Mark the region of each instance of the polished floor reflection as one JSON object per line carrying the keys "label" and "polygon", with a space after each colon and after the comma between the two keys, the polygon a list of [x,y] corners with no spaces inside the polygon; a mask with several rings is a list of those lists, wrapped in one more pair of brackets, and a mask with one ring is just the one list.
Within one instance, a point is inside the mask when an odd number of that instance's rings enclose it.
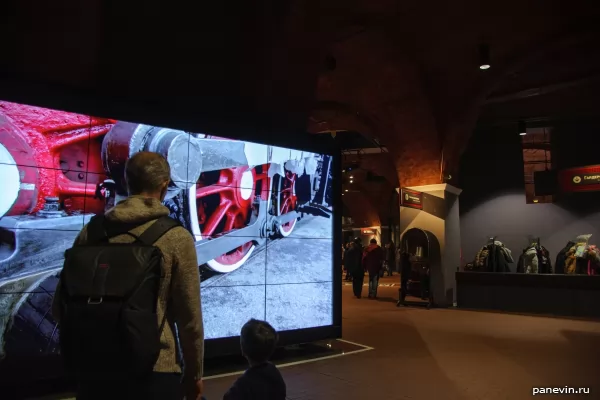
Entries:
{"label": "polished floor reflection", "polygon": [[[432,399],[459,400],[529,399],[535,387],[590,387],[590,394],[582,398],[600,398],[600,386],[598,378],[600,367],[600,322],[442,309],[396,308],[398,286],[390,286],[398,277],[382,279],[387,286],[379,288],[379,300],[354,299],[350,286],[343,286],[343,308],[344,340],[372,347],[371,349],[342,342],[330,342],[334,348],[329,349],[326,342],[305,347],[304,353],[312,353],[311,357],[301,356],[301,349],[288,349],[286,354],[278,354],[274,362],[293,363],[281,369],[287,384],[289,400],[363,400],[427,400]],[[220,399],[236,378],[235,371],[243,368],[243,361],[238,359],[226,365],[207,367],[211,374],[228,376],[206,380],[206,396],[208,400]],[[311,358],[325,358],[307,363],[294,363]],[[576,398],[565,394],[562,398]],[[341,352],[349,352],[340,357]]]}
{"label": "polished floor reflection", "polygon": [[[369,346],[375,349],[344,357],[287,367],[281,370],[287,382],[289,399],[304,400],[366,399],[373,400],[420,400],[439,399],[475,400],[530,399],[534,387],[591,387],[589,398],[600,398],[600,385],[596,376],[600,366],[600,322],[442,309],[426,309],[419,307],[396,308],[398,285],[380,287],[378,300],[354,299],[349,285],[343,288],[344,339]],[[207,399],[219,399],[236,377],[225,378],[207,381]],[[383,284],[392,285],[397,277],[381,279]],[[566,394],[560,398],[571,398]]]}

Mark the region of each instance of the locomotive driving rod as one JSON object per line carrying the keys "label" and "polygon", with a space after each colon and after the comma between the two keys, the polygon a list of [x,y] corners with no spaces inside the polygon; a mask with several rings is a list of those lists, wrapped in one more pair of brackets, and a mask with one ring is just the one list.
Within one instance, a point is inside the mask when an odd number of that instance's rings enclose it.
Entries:
{"label": "locomotive driving rod", "polygon": [[261,200],[260,202],[258,215],[253,215],[250,222],[246,227],[228,232],[221,236],[199,240],[195,244],[198,262],[201,265],[251,241],[255,241],[257,245],[262,245],[274,231],[276,226],[285,224],[298,218],[299,214],[294,211],[285,214],[281,216],[272,216],[267,214],[267,209],[268,201]]}
{"label": "locomotive driving rod", "polygon": [[317,204],[308,204],[297,207],[297,211],[302,214],[306,214],[324,217],[327,218],[331,218],[332,211],[325,207]]}

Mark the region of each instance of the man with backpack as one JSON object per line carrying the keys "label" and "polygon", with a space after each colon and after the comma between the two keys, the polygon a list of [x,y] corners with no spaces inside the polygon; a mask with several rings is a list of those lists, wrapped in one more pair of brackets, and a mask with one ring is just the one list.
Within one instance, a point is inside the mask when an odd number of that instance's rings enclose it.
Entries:
{"label": "man with backpack", "polygon": [[[61,352],[68,372],[73,375],[79,384],[77,399],[181,399],[185,394],[187,399],[201,399],[203,388],[202,384],[204,339],[200,297],[200,280],[194,240],[189,232],[176,221],[168,217],[170,211],[162,204],[170,182],[170,168],[165,158],[156,153],[139,152],[126,162],[125,177],[130,196],[101,216],[96,216],[82,229],[73,246],[65,255],[65,262],[54,298],[53,313],[59,324]],[[184,372],[180,365],[178,343],[183,352]]]}

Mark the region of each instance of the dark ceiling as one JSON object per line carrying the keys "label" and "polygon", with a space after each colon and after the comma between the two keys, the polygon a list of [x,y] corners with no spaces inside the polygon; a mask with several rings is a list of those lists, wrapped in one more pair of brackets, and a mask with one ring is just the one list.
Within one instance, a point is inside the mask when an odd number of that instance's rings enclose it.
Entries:
{"label": "dark ceiling", "polygon": [[337,145],[343,150],[347,151],[360,149],[365,150],[367,149],[372,150],[381,150],[382,146],[372,139],[367,137],[359,132],[353,131],[341,131],[334,134],[334,139]]}
{"label": "dark ceiling", "polygon": [[[70,0],[36,3],[11,0],[3,2],[3,51],[0,60],[0,95],[6,99],[34,103],[54,102],[62,108],[91,113],[101,102],[109,115],[128,104],[133,118],[156,120],[167,114],[184,125],[205,131],[228,131],[243,139],[263,135],[265,140],[276,137],[291,144],[303,138],[304,132],[341,131],[358,132],[370,140],[362,144],[355,133],[352,139],[337,139],[342,147],[368,146],[376,138],[389,149],[396,170],[428,180],[439,179],[440,159],[445,160],[442,169],[452,172],[476,123],[505,123],[519,119],[552,118],[579,113],[588,115],[596,113],[600,56],[597,50],[600,9],[593,0],[543,0],[488,2],[477,0],[406,2],[394,0],[269,0],[221,2],[199,2]],[[483,43],[490,45],[492,68],[484,72],[478,68],[478,46]],[[551,93],[525,97],[521,92],[550,91]],[[426,164],[419,173],[409,170],[416,163]]]}
{"label": "dark ceiling", "polygon": [[[389,153],[365,156],[364,164],[386,178],[388,188],[441,182],[456,176],[460,156],[477,125],[515,124],[518,119],[537,120],[597,115],[600,98],[599,8],[594,0],[414,1],[382,0],[271,0],[212,2],[65,0],[37,3],[9,0],[3,2],[0,36],[4,39],[0,65],[0,98],[110,117],[139,121],[291,146],[321,141],[348,149],[384,145]],[[367,211],[355,218],[370,224],[383,217],[375,211],[383,202],[373,197],[357,198],[353,212]],[[492,68],[479,70],[478,49],[482,43],[489,44]],[[339,131],[335,140],[325,134],[317,139],[307,133]]]}

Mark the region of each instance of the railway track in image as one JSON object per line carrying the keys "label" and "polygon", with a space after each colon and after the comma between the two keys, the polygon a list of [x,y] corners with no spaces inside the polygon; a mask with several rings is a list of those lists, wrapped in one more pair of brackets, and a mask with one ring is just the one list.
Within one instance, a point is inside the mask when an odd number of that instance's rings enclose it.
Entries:
{"label": "railway track in image", "polygon": [[[51,314],[52,300],[62,266],[65,250],[71,247],[79,231],[95,215],[100,215],[128,196],[124,175],[126,161],[135,153],[149,151],[161,154],[171,165],[171,178],[164,204],[169,209],[171,217],[179,221],[194,238],[203,292],[225,285],[265,285],[267,258],[284,271],[286,267],[281,260],[290,258],[286,251],[294,252],[299,243],[292,244],[296,229],[310,229],[310,217],[331,221],[331,156],[304,151],[240,141],[198,133],[102,118],[0,101],[0,173],[3,177],[3,191],[0,195],[0,378],[9,360],[30,358],[33,363],[58,353],[58,327]],[[213,291],[205,296],[215,307],[237,299]],[[282,252],[271,259],[269,249],[272,245]],[[290,239],[289,249],[282,250],[281,244]]]}

